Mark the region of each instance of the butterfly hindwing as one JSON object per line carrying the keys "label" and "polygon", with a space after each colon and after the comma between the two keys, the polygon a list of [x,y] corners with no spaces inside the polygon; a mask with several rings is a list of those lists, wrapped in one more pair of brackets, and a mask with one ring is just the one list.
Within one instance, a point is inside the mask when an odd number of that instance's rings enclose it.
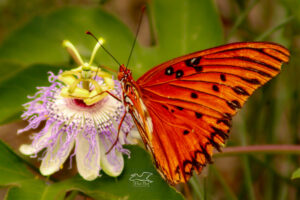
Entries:
{"label": "butterfly hindwing", "polygon": [[165,178],[172,184],[182,182],[186,182],[192,174],[192,169],[199,173],[206,164],[211,161],[211,156],[213,147],[219,149],[227,137],[230,126],[230,120],[219,121],[216,119],[194,111],[171,105],[162,103],[150,102],[146,100],[144,104],[148,107],[148,111],[152,119],[154,127],[152,138],[152,143],[154,155],[159,168],[162,168]]}
{"label": "butterfly hindwing", "polygon": [[158,168],[167,180],[172,184],[187,181],[191,175],[193,170],[200,172],[202,168],[211,158],[213,147],[219,149],[228,136],[232,116],[240,109],[251,94],[259,87],[264,84],[279,73],[283,62],[287,62],[289,58],[289,52],[283,47],[278,44],[254,42],[252,43],[235,43],[214,48],[198,52],[174,59],[152,69],[142,76],[136,83],[139,88],[141,98],[145,105],[152,120],[153,128],[151,143],[152,152]]}

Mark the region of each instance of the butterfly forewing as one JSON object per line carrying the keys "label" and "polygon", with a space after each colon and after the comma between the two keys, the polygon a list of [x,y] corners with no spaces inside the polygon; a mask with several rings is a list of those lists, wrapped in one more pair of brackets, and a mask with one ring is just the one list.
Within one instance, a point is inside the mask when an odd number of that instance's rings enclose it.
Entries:
{"label": "butterfly forewing", "polygon": [[[202,67],[206,64],[210,66],[213,65],[222,66],[237,67],[242,70],[241,74],[247,71],[257,71],[259,74],[267,76],[273,76],[277,74],[281,67],[278,63],[289,61],[289,51],[285,48],[279,45],[273,43],[257,42],[246,42],[244,43],[235,43],[197,52],[171,60],[151,69],[136,81],[142,87],[157,83],[161,83],[172,80],[177,76],[182,76],[180,70],[184,71],[183,77],[184,76],[202,71]],[[263,62],[266,55],[269,60],[275,61],[274,60],[278,61],[274,69],[268,67],[271,65],[265,66],[263,64],[269,64]],[[256,51],[260,56],[252,56],[251,52]],[[248,50],[243,52],[239,51],[240,49]],[[173,67],[176,63],[176,68]],[[219,58],[212,58],[216,56]],[[167,74],[170,76],[163,76]]]}
{"label": "butterfly forewing", "polygon": [[224,144],[229,132],[232,116],[240,109],[251,94],[259,87],[264,84],[279,73],[283,62],[289,62],[289,51],[278,44],[258,42],[250,42],[246,43],[235,43],[214,48],[194,53],[168,61],[150,70],[134,83],[138,89],[138,95],[142,104],[138,104],[146,107],[148,117],[137,108],[131,108],[135,114],[135,121],[141,132],[146,122],[137,118],[145,119],[151,117],[152,127],[152,133],[140,133],[149,139],[149,145],[159,171],[171,184],[188,181],[193,171],[200,172],[202,168],[211,158],[213,147],[219,150],[221,145]]}

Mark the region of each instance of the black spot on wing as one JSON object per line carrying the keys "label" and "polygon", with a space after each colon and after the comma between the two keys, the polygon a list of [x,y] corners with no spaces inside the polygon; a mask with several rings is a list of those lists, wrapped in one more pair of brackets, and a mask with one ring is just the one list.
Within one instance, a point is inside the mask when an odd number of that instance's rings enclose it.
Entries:
{"label": "black spot on wing", "polygon": [[229,102],[231,101],[226,101],[227,105],[233,110],[235,110],[241,108],[241,104],[236,100],[232,100],[234,101]]}
{"label": "black spot on wing", "polygon": [[168,107],[164,105],[161,106],[166,109],[167,111],[168,109]]}
{"label": "black spot on wing", "polygon": [[223,114],[225,118],[231,120],[232,118],[231,114],[227,113],[225,113]]}
{"label": "black spot on wing", "polygon": [[198,98],[198,95],[197,94],[192,92],[191,94],[191,98],[195,98],[194,99]]}
{"label": "black spot on wing", "polygon": [[198,119],[202,117],[203,115],[201,113],[195,112],[196,118],[198,118]]}
{"label": "black spot on wing", "polygon": [[212,88],[214,91],[219,92],[219,87],[217,85],[213,85]]}
{"label": "black spot on wing", "polygon": [[207,137],[207,138],[214,148],[215,147],[220,153],[221,149],[219,144],[215,142],[213,138],[216,136],[212,134],[210,139],[210,137]]}
{"label": "black spot on wing", "polygon": [[201,57],[194,57],[196,58],[192,58],[185,61],[185,64],[189,67],[194,67],[198,65],[200,63]]}
{"label": "black spot on wing", "polygon": [[220,74],[220,79],[225,82],[226,81],[226,77],[225,74]]}
{"label": "black spot on wing", "polygon": [[210,127],[215,131],[210,134],[214,135],[218,135],[224,140],[228,138],[228,135],[222,130],[213,126]]}
{"label": "black spot on wing", "polygon": [[255,85],[260,85],[261,84],[259,80],[255,78],[251,78],[253,79],[249,78],[241,77],[242,80],[247,82],[248,83]]}
{"label": "black spot on wing", "polygon": [[185,135],[189,134],[191,132],[187,130],[184,130],[183,133]]}
{"label": "black spot on wing", "polygon": [[231,89],[237,94],[240,95],[249,96],[250,95],[246,90],[239,86],[236,86]]}
{"label": "black spot on wing", "polygon": [[230,129],[231,125],[230,120],[226,119],[218,119],[217,122],[217,124],[222,123],[229,127]]}
{"label": "black spot on wing", "polygon": [[184,74],[183,70],[177,70],[176,73],[176,78],[179,78],[183,76]]}
{"label": "black spot on wing", "polygon": [[174,71],[174,68],[171,66],[169,66],[169,67],[165,69],[165,75],[170,75],[168,76],[173,75]]}
{"label": "black spot on wing", "polygon": [[194,67],[194,68],[196,72],[200,72],[203,71],[203,67],[199,66],[198,67]]}
{"label": "black spot on wing", "polygon": [[175,107],[179,110],[183,110],[185,108],[178,106]]}

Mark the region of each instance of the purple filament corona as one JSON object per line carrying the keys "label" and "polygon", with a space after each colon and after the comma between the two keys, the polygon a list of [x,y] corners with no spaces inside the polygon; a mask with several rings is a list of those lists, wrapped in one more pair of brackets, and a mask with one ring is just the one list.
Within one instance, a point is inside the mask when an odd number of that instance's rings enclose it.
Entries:
{"label": "purple filament corona", "polygon": [[[108,95],[98,102],[88,107],[82,100],[78,99],[65,98],[60,95],[61,88],[66,86],[57,80],[59,78],[50,71],[48,80],[52,84],[48,87],[37,87],[38,90],[34,96],[27,96],[32,100],[24,105],[26,111],[22,114],[22,118],[28,121],[28,126],[18,131],[20,133],[40,127],[41,122],[45,121],[44,127],[38,132],[33,135],[32,145],[36,150],[32,155],[36,157],[38,152],[46,148],[47,152],[52,152],[54,156],[61,158],[65,157],[70,153],[69,149],[71,145],[77,142],[78,134],[81,134],[88,141],[89,149],[85,157],[85,163],[89,164],[93,155],[101,153],[96,150],[96,137],[103,141],[104,149],[108,150],[117,138],[117,130],[121,117],[125,111],[122,103],[117,101]],[[121,128],[122,139],[118,140],[117,144],[114,146],[114,150],[106,155],[109,162],[117,164],[116,160],[116,151],[129,155],[130,152],[122,147],[123,144],[130,143],[126,136],[133,127],[132,117],[127,114]],[[115,89],[111,92],[115,95],[121,98],[121,88],[119,82],[115,81]],[[74,153],[70,154],[71,159],[79,150],[75,144]],[[101,85],[103,81],[101,77],[96,77],[96,81]],[[63,72],[61,70],[59,74]]]}

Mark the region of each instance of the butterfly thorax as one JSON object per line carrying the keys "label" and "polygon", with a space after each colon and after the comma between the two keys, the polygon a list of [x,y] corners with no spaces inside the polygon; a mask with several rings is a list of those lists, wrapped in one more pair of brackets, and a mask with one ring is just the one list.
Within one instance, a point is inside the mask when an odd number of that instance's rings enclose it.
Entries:
{"label": "butterfly thorax", "polygon": [[137,83],[133,79],[131,71],[128,69],[123,65],[121,65],[119,71],[118,75],[118,79],[121,83],[123,92],[123,99],[122,99],[126,109],[126,111],[130,113],[138,129],[141,134],[143,140],[147,147],[147,148],[151,147],[151,142],[150,142],[152,138],[153,126],[152,121],[146,106],[145,105],[142,99],[140,89]]}

